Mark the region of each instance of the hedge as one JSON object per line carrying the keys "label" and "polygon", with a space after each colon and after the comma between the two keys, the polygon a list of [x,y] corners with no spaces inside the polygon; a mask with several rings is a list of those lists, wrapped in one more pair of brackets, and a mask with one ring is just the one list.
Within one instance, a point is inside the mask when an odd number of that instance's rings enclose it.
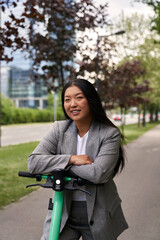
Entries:
{"label": "hedge", "polygon": [[[15,107],[13,102],[9,99],[2,97],[1,112],[1,121],[2,125],[12,124],[17,123],[21,123],[40,122],[48,122],[53,121],[53,109],[47,109],[41,110],[37,109],[25,108],[26,109],[21,108],[17,108]],[[62,110],[58,108],[57,113],[57,120],[62,120],[64,119],[64,115]]]}

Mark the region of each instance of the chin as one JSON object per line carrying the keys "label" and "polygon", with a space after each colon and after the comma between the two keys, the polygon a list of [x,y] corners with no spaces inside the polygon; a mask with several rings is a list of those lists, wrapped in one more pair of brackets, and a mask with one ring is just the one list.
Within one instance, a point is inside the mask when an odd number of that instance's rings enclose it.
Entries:
{"label": "chin", "polygon": [[70,119],[74,120],[72,121],[81,121],[83,119],[74,117]]}

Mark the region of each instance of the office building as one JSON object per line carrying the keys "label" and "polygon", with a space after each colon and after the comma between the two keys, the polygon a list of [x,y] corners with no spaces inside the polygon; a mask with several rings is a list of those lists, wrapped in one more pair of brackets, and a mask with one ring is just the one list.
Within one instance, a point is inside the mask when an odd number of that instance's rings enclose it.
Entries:
{"label": "office building", "polygon": [[37,108],[41,109],[47,107],[47,96],[48,94],[47,89],[39,75],[36,80],[37,81],[33,81],[32,78],[34,78],[34,74],[30,69],[26,70],[20,69],[22,68],[12,67],[2,67],[2,92],[5,97],[8,97],[14,100],[16,107],[20,107],[25,108],[29,107],[32,108]]}

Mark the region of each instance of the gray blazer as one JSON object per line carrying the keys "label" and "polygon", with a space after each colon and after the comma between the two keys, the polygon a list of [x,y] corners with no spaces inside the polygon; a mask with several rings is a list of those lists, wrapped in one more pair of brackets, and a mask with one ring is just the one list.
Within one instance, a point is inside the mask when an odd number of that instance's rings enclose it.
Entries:
{"label": "gray blazer", "polygon": [[[88,180],[94,183],[104,183],[104,186],[86,185],[86,190],[92,194],[90,195],[86,194],[87,200],[88,219],[90,224],[91,231],[95,240],[115,240],[121,232],[128,228],[121,206],[121,200],[118,194],[117,189],[113,180],[113,172],[119,156],[120,133],[118,129],[98,123],[93,122],[90,128],[86,148],[86,153],[95,161],[89,165],[83,165],[79,166],[73,165],[71,168],[73,172],[79,176]],[[67,168],[71,155],[76,155],[77,137],[77,130],[75,124],[70,119],[65,121],[59,121],[54,123],[52,129],[43,139],[29,157],[28,164],[29,172],[34,173],[48,173],[57,168]],[[68,218],[70,206],[72,200],[72,196],[70,192],[66,191],[65,194],[61,225],[60,232],[63,229]],[[50,219],[51,217],[51,210],[49,212],[45,222],[43,239],[48,239]]]}

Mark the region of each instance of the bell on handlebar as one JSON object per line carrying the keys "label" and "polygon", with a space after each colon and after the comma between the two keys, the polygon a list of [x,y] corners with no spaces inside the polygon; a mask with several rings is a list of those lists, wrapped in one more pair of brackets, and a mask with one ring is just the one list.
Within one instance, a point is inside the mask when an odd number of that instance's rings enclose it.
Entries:
{"label": "bell on handlebar", "polygon": [[51,174],[54,176],[53,183],[53,190],[58,191],[63,191],[64,189],[65,182],[64,178],[66,175],[66,170],[62,169],[58,169],[54,170]]}

